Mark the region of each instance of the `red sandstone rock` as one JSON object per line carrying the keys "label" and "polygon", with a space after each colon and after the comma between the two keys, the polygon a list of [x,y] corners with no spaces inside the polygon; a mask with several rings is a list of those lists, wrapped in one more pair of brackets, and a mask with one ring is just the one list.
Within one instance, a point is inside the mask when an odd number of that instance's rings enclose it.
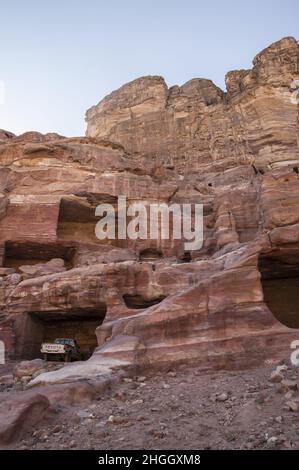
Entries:
{"label": "red sandstone rock", "polygon": [[31,426],[33,426],[43,419],[50,405],[49,400],[44,395],[31,391],[29,392],[25,392],[21,394],[15,394],[0,404],[0,413],[1,417],[0,424],[0,444],[6,444],[17,439],[21,434],[23,432]]}
{"label": "red sandstone rock", "polygon": [[141,157],[145,156],[152,162],[163,161],[166,167],[174,168],[182,174],[187,175],[205,171],[207,179],[207,172],[218,172],[241,165],[254,163],[258,169],[279,165],[284,162],[298,161],[297,130],[297,108],[290,100],[290,86],[293,80],[298,78],[298,44],[294,38],[285,38],[266,49],[255,57],[253,70],[230,72],[226,78],[228,93],[224,94],[211,81],[200,79],[192,80],[181,87],[167,88],[162,77],[143,77],[121,87],[87,112],[87,136],[110,140],[115,143],[124,146],[126,150]]}
{"label": "red sandstone rock", "polygon": [[[69,366],[38,378],[33,384],[66,382],[107,373],[108,364],[144,367],[167,365],[174,362],[195,363],[204,368],[244,367],[283,357],[298,333],[284,325],[299,327],[296,292],[299,275],[299,199],[298,106],[291,101],[291,82],[298,77],[298,44],[294,38],[285,38],[258,54],[254,60],[252,70],[231,72],[226,76],[227,94],[208,80],[194,79],[179,87],[168,88],[161,77],[144,77],[121,87],[87,112],[87,137],[75,138],[29,133],[17,137],[0,133],[0,250],[3,274],[14,268],[17,273],[3,277],[0,286],[0,339],[6,343],[6,354],[12,358],[27,359],[38,357],[41,341],[58,337],[74,337],[81,344],[85,360],[95,351],[89,362]],[[204,247],[199,251],[186,254],[181,240],[125,240],[99,241],[95,236],[95,207],[102,202],[116,206],[118,195],[126,195],[128,202],[202,203],[204,207]],[[57,265],[50,261],[58,258],[64,261]]]}

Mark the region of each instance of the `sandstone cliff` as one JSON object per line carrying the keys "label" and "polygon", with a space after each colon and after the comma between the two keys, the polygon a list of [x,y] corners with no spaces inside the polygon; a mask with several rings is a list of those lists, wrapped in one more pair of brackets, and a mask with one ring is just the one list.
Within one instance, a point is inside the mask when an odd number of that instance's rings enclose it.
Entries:
{"label": "sandstone cliff", "polygon": [[[0,339],[4,339],[9,357],[32,358],[39,356],[39,342],[59,336],[77,337],[87,358],[95,350],[79,374],[95,373],[93,367],[108,359],[142,367],[163,365],[180,361],[196,363],[203,367],[223,367],[251,365],[280,357],[297,333],[289,327],[299,327],[297,299],[299,272],[299,187],[298,104],[292,100],[292,83],[299,78],[299,48],[296,39],[286,37],[255,56],[252,69],[228,72],[226,94],[207,79],[195,79],[169,89],[162,77],[143,77],[123,86],[88,111],[86,137],[69,139],[53,134],[28,133],[17,137],[5,131],[0,131],[0,190],[1,286]],[[95,207],[103,201],[115,205],[119,194],[127,195],[128,202],[196,202],[204,204],[204,245],[201,251],[187,253],[182,242],[175,240],[118,240],[100,243],[95,236]],[[68,373],[65,368],[59,381]],[[42,380],[52,380],[49,375]]]}

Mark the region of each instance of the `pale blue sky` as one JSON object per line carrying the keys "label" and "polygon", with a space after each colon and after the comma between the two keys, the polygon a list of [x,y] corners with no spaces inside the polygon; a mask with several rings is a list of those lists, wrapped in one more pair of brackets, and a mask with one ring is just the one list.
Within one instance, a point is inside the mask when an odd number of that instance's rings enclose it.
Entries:
{"label": "pale blue sky", "polygon": [[212,1],[190,0],[48,0],[0,0],[0,81],[5,83],[5,104],[0,105],[0,127],[18,133],[33,130],[44,132],[56,132],[66,135],[83,135],[85,131],[84,115],[87,108],[95,104],[106,95],[126,82],[144,75],[163,75],[168,85],[181,84],[195,77],[209,78],[224,89],[224,74],[230,70],[250,67],[253,56],[271,43],[285,36],[294,36],[299,40],[299,0],[216,0]]}

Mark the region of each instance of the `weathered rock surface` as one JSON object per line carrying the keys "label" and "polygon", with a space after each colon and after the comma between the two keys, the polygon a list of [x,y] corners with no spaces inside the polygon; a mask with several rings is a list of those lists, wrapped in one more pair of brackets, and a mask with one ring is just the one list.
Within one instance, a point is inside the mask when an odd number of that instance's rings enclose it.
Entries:
{"label": "weathered rock surface", "polygon": [[[129,152],[146,158],[152,163],[163,164],[167,167],[174,168],[181,174],[188,175],[195,174],[199,180],[202,173],[220,171],[253,163],[259,168],[275,167],[298,158],[297,129],[297,109],[290,99],[290,86],[293,80],[298,77],[298,44],[294,38],[285,38],[266,49],[254,58],[252,70],[233,71],[226,75],[227,93],[223,93],[211,81],[203,79],[193,79],[180,87],[176,86],[168,89],[162,77],[147,77],[135,80],[114,92],[87,112],[87,136],[109,140],[124,147]],[[204,174],[205,181],[208,175]]]}
{"label": "weathered rock surface", "polygon": [[[230,72],[227,76],[227,93],[223,92],[209,80],[195,79],[180,87],[168,88],[161,77],[145,77],[123,86],[87,112],[87,137],[66,138],[53,134],[28,133],[18,137],[1,132],[0,147],[0,203],[0,253],[2,261],[0,291],[0,340],[5,342],[7,355],[12,358],[31,359],[39,357],[41,341],[74,336],[87,360],[37,377],[31,385],[69,381],[106,374],[111,365],[142,368],[188,362],[204,368],[219,368],[251,366],[283,357],[298,333],[299,317],[296,296],[299,284],[299,195],[298,106],[292,99],[291,82],[299,77],[297,40],[286,37],[258,54],[254,60],[252,70]],[[183,240],[125,240],[99,241],[95,235],[95,207],[102,202],[117,205],[117,195],[125,195],[128,202],[202,203],[204,207],[204,246],[200,251],[185,252]]]}
{"label": "weathered rock surface", "polygon": [[6,444],[18,438],[26,429],[42,420],[50,406],[50,402],[44,395],[34,392],[24,392],[24,394],[16,394],[11,397],[0,404],[0,413],[1,417],[0,424],[0,444]]}

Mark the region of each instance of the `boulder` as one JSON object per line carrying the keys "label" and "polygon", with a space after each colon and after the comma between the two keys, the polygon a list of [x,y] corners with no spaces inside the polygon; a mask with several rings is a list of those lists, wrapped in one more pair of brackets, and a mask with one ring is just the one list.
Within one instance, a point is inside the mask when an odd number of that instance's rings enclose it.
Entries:
{"label": "boulder", "polygon": [[41,359],[34,359],[36,360],[27,361],[23,361],[18,364],[15,368],[14,371],[14,375],[17,379],[21,379],[25,377],[30,377],[34,375],[39,371],[43,371],[44,367],[44,361]]}
{"label": "boulder", "polygon": [[35,425],[43,419],[50,406],[50,402],[44,395],[34,392],[25,392],[17,394],[11,396],[0,403],[0,414],[1,418],[0,423],[0,444],[7,444],[19,438],[25,430]]}

